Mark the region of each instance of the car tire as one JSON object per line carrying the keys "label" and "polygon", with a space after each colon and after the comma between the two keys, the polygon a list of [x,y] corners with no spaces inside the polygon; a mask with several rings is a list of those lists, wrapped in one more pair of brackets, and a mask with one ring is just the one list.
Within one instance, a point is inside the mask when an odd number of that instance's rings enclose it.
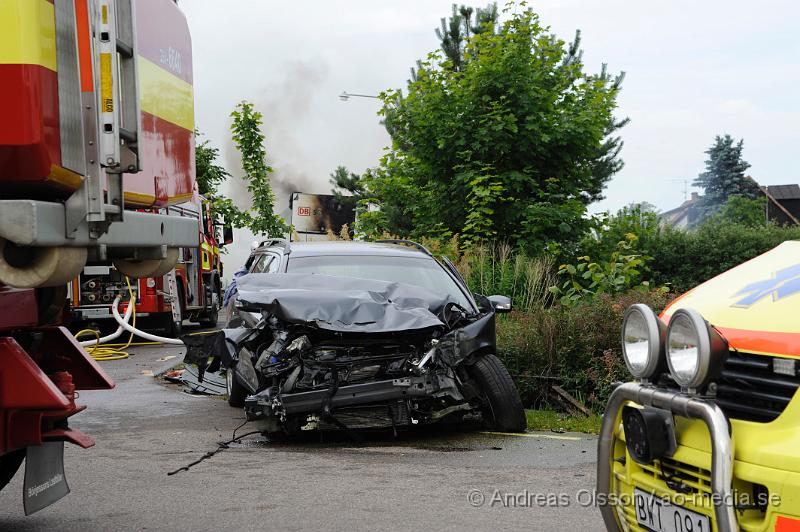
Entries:
{"label": "car tire", "polygon": [[219,317],[218,312],[219,314],[219,308],[215,308],[207,314],[205,319],[199,321],[199,325],[203,328],[213,328],[217,327]]}
{"label": "car tire", "polygon": [[234,368],[231,367],[226,370],[226,384],[228,399],[228,403],[231,407],[240,408],[244,407],[245,400],[248,394],[246,389],[238,381],[235,376]]}
{"label": "car tire", "polygon": [[525,432],[527,425],[524,409],[517,389],[507,370],[501,361],[492,353],[479,358],[468,370],[474,380],[478,382],[485,397],[486,407],[484,411],[484,417],[492,429],[505,432]]}
{"label": "car tire", "polygon": [[26,451],[23,448],[0,456],[0,491],[9,483],[16,473],[21,465],[26,455]]}

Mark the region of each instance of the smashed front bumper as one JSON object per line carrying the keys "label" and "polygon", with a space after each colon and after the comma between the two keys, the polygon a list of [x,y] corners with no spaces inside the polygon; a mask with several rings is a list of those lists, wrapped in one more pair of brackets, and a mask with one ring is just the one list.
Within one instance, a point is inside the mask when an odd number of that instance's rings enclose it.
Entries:
{"label": "smashed front bumper", "polygon": [[251,418],[266,417],[275,417],[283,421],[289,416],[319,414],[327,416],[337,409],[363,405],[378,404],[423,398],[446,398],[451,402],[460,402],[464,400],[456,385],[455,380],[445,375],[429,374],[425,375],[360,383],[300,392],[283,394],[278,387],[271,387],[247,398],[245,402],[245,410]]}

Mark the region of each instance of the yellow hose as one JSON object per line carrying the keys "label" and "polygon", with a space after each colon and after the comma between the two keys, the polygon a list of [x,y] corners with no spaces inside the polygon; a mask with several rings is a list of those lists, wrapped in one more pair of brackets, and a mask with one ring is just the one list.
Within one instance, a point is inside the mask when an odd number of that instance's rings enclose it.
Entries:
{"label": "yellow hose", "polygon": [[[152,341],[144,342],[132,342],[135,333],[130,333],[128,341],[124,343],[109,343],[99,344],[100,332],[94,329],[84,329],[75,334],[76,339],[85,334],[93,334],[96,338],[98,342],[93,345],[84,347],[88,353],[94,360],[101,361],[108,361],[125,359],[129,357],[129,353],[125,350],[132,346],[157,345],[162,345],[162,342],[156,342]],[[136,322],[136,315],[135,300],[131,284],[129,279],[126,275],[125,278],[129,292],[129,304],[132,308],[132,327],[135,328]],[[190,333],[191,336],[197,335],[212,334],[219,331],[215,329],[210,331],[202,331]]]}
{"label": "yellow hose", "polygon": [[[105,344],[99,344],[100,332],[94,329],[84,329],[75,334],[76,339],[85,334],[94,334],[97,340],[96,344],[85,347],[86,351],[94,360],[101,361],[108,361],[126,359],[129,355],[126,349],[133,345],[142,345],[131,343],[135,335],[131,332],[127,343]],[[136,323],[136,315],[135,300],[129,279],[126,275],[125,278],[129,292],[129,305],[133,306],[132,315],[132,323],[134,328]],[[151,344],[158,344],[155,342],[147,342]]]}

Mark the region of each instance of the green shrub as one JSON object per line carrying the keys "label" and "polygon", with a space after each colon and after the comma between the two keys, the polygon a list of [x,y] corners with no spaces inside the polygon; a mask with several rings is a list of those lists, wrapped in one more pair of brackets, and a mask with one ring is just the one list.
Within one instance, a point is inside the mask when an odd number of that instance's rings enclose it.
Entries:
{"label": "green shrub", "polygon": [[647,304],[659,313],[671,297],[662,291],[633,290],[619,294],[602,294],[592,299],[582,301],[574,307],[557,304],[550,307],[517,312],[498,318],[498,352],[516,382],[525,406],[541,406],[547,402],[552,384],[558,384],[596,411],[602,411],[611,389],[612,383],[629,379],[620,348],[620,329],[623,312],[632,304],[639,302]]}
{"label": "green shrub", "polygon": [[615,214],[605,213],[595,216],[593,229],[579,242],[575,256],[586,255],[593,257],[608,257],[617,247],[619,242],[626,239],[627,235],[632,234],[636,235],[637,239],[636,248],[647,255],[652,242],[659,237],[661,229],[658,216],[653,207],[647,204],[632,204],[621,209]]}
{"label": "green shrub", "polygon": [[593,260],[588,256],[579,256],[577,265],[563,264],[559,267],[558,275],[566,279],[561,285],[550,286],[550,291],[560,298],[560,302],[565,305],[573,306],[602,294],[612,294],[634,289],[649,289],[649,281],[643,279],[643,270],[651,257],[637,253],[635,247],[638,238],[635,234],[629,233],[617,245],[616,249],[608,256]]}
{"label": "green shrub", "polygon": [[[581,240],[576,250],[572,250],[572,257],[589,256],[594,259],[610,256],[618,242],[629,233],[637,236],[636,247],[637,253],[653,258],[638,268],[642,273],[644,279],[649,279],[652,285],[667,285],[675,292],[682,293],[705,281],[774,247],[787,240],[800,239],[800,227],[783,227],[763,222],[763,200],[753,200],[733,196],[714,214],[696,228],[689,231],[668,227],[660,227],[655,213],[636,205],[622,209],[614,215],[603,215],[596,220],[596,226],[591,233]],[[564,259],[568,263],[574,263],[577,259]]]}
{"label": "green shrub", "polygon": [[773,248],[786,240],[800,239],[800,227],[780,227],[773,224],[755,227],[715,219],[701,225],[694,231],[685,231],[669,228],[663,229],[647,250],[642,250],[655,258],[650,264],[653,282],[659,284],[668,284],[676,293],[682,293],[705,281]]}
{"label": "green shrub", "polygon": [[733,223],[744,225],[750,227],[762,227],[766,226],[765,211],[767,199],[764,195],[754,199],[741,196],[730,196],[725,203],[721,205],[718,211],[712,215],[712,221]]}

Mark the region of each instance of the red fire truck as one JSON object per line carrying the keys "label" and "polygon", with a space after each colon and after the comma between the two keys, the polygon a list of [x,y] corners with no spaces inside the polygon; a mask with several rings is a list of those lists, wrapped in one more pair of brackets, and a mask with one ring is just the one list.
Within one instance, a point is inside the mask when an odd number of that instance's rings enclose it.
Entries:
{"label": "red fire truck", "polygon": [[[233,242],[232,229],[224,225],[221,236],[211,208],[211,202],[196,194],[192,201],[166,208],[167,212],[179,211],[181,215],[197,220],[201,248],[182,248],[178,254],[178,261],[174,269],[166,275],[157,277],[141,277],[132,284],[135,301],[137,318],[150,318],[150,325],[167,329],[171,335],[179,334],[184,320],[196,322],[205,327],[212,327],[216,325],[222,302],[221,280],[223,270],[219,248]],[[71,306],[72,321],[98,328],[102,320],[113,320],[111,305],[117,295],[128,297],[128,288],[123,274],[111,265],[94,265],[85,267],[82,273],[68,285],[68,296]],[[174,276],[174,285],[170,285],[170,276]],[[178,302],[173,310],[173,300]]]}
{"label": "red fire truck", "polygon": [[76,390],[111,389],[115,384],[59,324],[66,301],[66,285],[87,266],[113,266],[131,276],[159,276],[172,270],[179,258],[179,250],[198,247],[197,221],[167,207],[191,199],[194,188],[194,123],[191,40],[185,19],[174,0],[0,0],[0,217],[0,488],[6,485],[25,460],[24,501],[26,515],[41,509],[69,493],[63,470],[64,441],[90,448],[94,440],[69,425],[68,418],[84,408],[75,404]]}

